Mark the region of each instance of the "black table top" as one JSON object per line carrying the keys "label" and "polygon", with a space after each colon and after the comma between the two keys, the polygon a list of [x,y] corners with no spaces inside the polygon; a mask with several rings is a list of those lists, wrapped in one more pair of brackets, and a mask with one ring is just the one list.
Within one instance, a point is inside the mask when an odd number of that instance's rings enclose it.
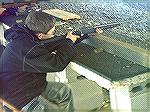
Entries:
{"label": "black table top", "polygon": [[95,48],[86,44],[82,43],[81,44],[80,43],[76,49],[77,51],[77,55],[73,60],[73,62],[75,62],[97,73],[97,74],[101,75],[106,78],[112,81],[117,81],[122,80],[127,78],[131,78],[140,74],[145,73],[150,71],[150,68],[145,67],[138,64],[134,63],[130,61],[114,55],[104,51],[103,52],[95,53]]}

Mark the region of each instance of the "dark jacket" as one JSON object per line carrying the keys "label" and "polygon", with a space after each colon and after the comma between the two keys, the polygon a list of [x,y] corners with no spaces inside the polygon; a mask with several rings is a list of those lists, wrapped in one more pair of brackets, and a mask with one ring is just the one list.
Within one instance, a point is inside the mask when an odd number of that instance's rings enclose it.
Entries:
{"label": "dark jacket", "polygon": [[74,48],[73,43],[70,39],[66,39],[66,38],[62,36],[60,37],[56,36],[50,39],[44,40],[42,41],[38,40],[33,32],[26,27],[19,25],[14,25],[13,27],[5,31],[4,35],[6,40],[9,41],[9,42],[0,58],[0,96],[3,97],[3,98],[16,106],[21,109],[24,106],[29,102],[35,97],[40,95],[44,90],[47,84],[46,79],[46,73],[49,72],[58,72],[63,70],[69,63],[75,55],[75,51]]}

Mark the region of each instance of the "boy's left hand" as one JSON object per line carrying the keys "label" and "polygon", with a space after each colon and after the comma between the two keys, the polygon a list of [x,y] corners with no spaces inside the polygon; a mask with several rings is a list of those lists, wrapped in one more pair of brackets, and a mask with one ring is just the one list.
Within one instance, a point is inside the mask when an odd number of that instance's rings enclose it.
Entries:
{"label": "boy's left hand", "polygon": [[96,33],[103,33],[103,30],[100,28],[96,28]]}
{"label": "boy's left hand", "polygon": [[100,28],[96,28],[96,33],[87,34],[90,36],[96,36],[98,34],[103,33],[103,30]]}

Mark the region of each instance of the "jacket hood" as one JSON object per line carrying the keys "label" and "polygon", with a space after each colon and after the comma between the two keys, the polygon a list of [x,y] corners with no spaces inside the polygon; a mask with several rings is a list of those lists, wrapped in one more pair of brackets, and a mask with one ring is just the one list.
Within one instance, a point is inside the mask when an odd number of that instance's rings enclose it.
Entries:
{"label": "jacket hood", "polygon": [[36,37],[35,32],[34,32],[25,26],[23,25],[14,25],[9,29],[8,29],[4,32],[4,36],[6,40],[10,42],[10,41],[15,40],[20,40],[26,38],[30,38],[35,42],[40,44],[44,44],[52,42],[58,42],[62,40],[63,39],[65,39],[66,35],[56,36],[54,38],[50,38],[45,40],[40,40],[37,38]]}
{"label": "jacket hood", "polygon": [[35,36],[35,33],[27,28],[26,26],[22,25],[14,25],[9,29],[8,29],[4,32],[4,36],[7,41],[15,40],[19,40],[25,38],[33,38],[34,40]]}

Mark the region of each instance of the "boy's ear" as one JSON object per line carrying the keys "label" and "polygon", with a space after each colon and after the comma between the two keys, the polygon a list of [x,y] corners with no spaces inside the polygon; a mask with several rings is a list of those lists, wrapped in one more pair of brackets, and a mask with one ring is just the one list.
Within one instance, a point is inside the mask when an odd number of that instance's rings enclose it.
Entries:
{"label": "boy's ear", "polygon": [[43,36],[43,33],[39,33],[37,34],[36,34],[38,38],[38,39],[42,40]]}

